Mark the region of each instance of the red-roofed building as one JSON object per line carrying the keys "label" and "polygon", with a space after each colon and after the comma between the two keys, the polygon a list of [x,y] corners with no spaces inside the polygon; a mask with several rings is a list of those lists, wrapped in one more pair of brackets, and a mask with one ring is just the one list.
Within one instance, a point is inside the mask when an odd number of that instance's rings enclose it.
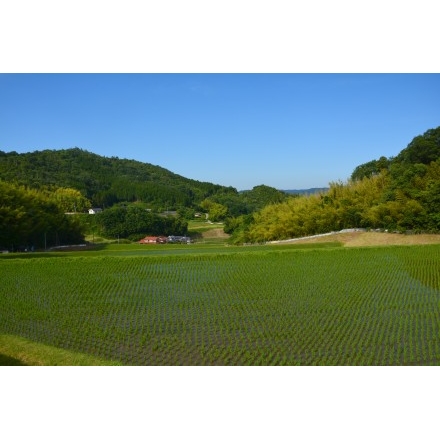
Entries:
{"label": "red-roofed building", "polygon": [[141,244],[160,244],[167,243],[167,237],[161,236],[147,236],[137,242]]}
{"label": "red-roofed building", "polygon": [[139,243],[142,244],[156,244],[158,239],[158,237],[156,236],[147,236],[140,240],[139,239]]}

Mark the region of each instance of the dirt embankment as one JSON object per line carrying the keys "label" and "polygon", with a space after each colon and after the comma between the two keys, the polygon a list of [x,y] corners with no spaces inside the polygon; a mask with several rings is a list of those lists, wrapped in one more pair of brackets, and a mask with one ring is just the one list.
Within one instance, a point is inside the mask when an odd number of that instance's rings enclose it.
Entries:
{"label": "dirt embankment", "polygon": [[401,245],[419,245],[440,243],[440,234],[417,234],[411,235],[391,233],[381,232],[371,232],[357,231],[355,232],[337,233],[330,235],[319,237],[302,238],[301,240],[295,241],[286,241],[278,244],[295,244],[314,243],[341,242],[346,247],[380,246]]}
{"label": "dirt embankment", "polygon": [[214,228],[212,229],[211,229],[202,233],[203,238],[227,238],[230,236],[224,232],[223,229],[224,228]]}

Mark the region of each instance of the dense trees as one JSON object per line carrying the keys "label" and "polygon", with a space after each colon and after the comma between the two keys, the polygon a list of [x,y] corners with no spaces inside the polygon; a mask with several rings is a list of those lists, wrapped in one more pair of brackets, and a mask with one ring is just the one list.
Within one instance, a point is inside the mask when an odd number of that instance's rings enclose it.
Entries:
{"label": "dense trees", "polygon": [[[209,213],[207,206],[211,203],[221,204],[224,207],[221,215],[214,214],[215,220],[251,214],[269,204],[278,203],[298,195],[288,194],[274,188],[264,185],[254,186],[251,190],[239,192],[233,188],[229,187],[224,191],[220,191],[203,201],[200,205],[205,212]],[[210,213],[209,218],[213,219]]]}
{"label": "dense trees", "polygon": [[182,177],[158,166],[127,159],[120,159],[116,157],[107,158],[76,148],[63,150],[46,150],[23,154],[0,152],[0,174],[3,180],[38,189],[62,187],[76,189],[95,206],[108,207],[120,202],[128,202],[141,201],[148,202],[153,209],[176,209],[181,206],[190,206],[196,204],[220,191],[224,193],[236,190],[211,183],[198,181]]}
{"label": "dense trees", "polygon": [[155,214],[136,204],[130,204],[126,206],[116,206],[105,210],[101,213],[96,215],[69,215],[65,214],[66,206],[70,212],[74,202],[79,209],[84,199],[76,190],[66,188],[57,189],[53,192],[31,189],[0,181],[0,249],[17,250],[28,250],[70,244],[76,244],[84,242],[84,233],[86,226],[93,232],[100,232],[104,236],[110,238],[125,238],[138,239],[148,234],[155,235],[185,235],[187,231],[187,223],[183,218]]}
{"label": "dense trees", "polygon": [[54,199],[64,212],[84,212],[91,208],[91,203],[87,198],[82,195],[80,191],[70,188],[57,188],[53,193],[49,193]]}
{"label": "dense trees", "polygon": [[217,222],[225,219],[228,212],[228,208],[222,204],[214,202],[206,198],[205,200],[201,202],[200,206],[204,212],[206,212],[210,221]]}
{"label": "dense trees", "polygon": [[[141,201],[147,203],[152,210],[158,212],[165,210],[188,208],[199,210],[202,202],[206,200],[223,206],[219,211],[227,210],[227,215],[235,217],[251,213],[269,203],[281,202],[290,196],[278,190],[264,185],[259,185],[248,191],[239,192],[234,188],[184,178],[158,166],[125,159],[103,157],[77,148],[64,150],[46,150],[23,154],[0,152],[0,174],[3,180],[33,188],[57,193],[57,198],[63,201],[65,212],[83,212],[91,205],[103,208],[107,208],[122,202],[136,202]],[[214,213],[214,217],[220,218],[224,217],[224,212],[218,215]]]}
{"label": "dense trees", "polygon": [[370,177],[380,173],[383,170],[388,168],[390,164],[390,160],[383,156],[380,159],[371,161],[356,167],[352,174],[351,179],[354,180],[359,180],[365,177]]}
{"label": "dense trees", "polygon": [[401,151],[394,161],[401,162],[405,164],[423,164],[427,165],[436,160],[440,157],[440,127],[428,130],[422,135],[416,136],[406,148]]}
{"label": "dense trees", "polygon": [[[72,240],[77,241],[81,239],[80,231],[87,229],[110,238],[128,238],[135,239],[147,235],[184,235],[187,231],[187,220],[193,218],[197,210],[207,215],[211,221],[223,221],[243,215],[247,216],[269,203],[277,203],[292,197],[276,189],[261,185],[240,193],[234,188],[186,179],[160,167],[131,160],[104,157],[76,148],[65,150],[47,150],[24,154],[0,152],[0,175],[4,181],[9,181],[20,192],[36,194],[35,201],[40,200],[39,209],[40,214],[52,212],[60,216],[54,223],[40,221],[43,226],[33,226],[34,231],[23,221],[29,218],[23,215],[21,223],[10,217],[15,208],[7,205],[8,201],[4,200],[4,208],[8,214],[4,213],[2,220],[5,227],[3,231],[5,238],[14,227],[18,227],[21,235],[13,234],[11,240],[3,240],[2,245],[9,246],[13,243],[31,242],[42,247],[42,237],[50,238],[48,245],[59,244],[62,230],[67,240],[67,230],[73,230]],[[92,206],[105,208],[102,213],[92,218],[72,217],[66,220],[64,213],[84,213]],[[178,210],[178,217],[164,217],[154,213],[166,210]],[[14,203],[22,204],[19,209],[29,213],[27,202],[16,199]],[[23,190],[24,186],[31,189]]]}
{"label": "dense trees", "polygon": [[147,235],[186,235],[188,223],[180,217],[167,216],[163,216],[150,212],[143,207],[132,204],[127,206],[115,206],[104,211],[96,215],[96,220],[97,224],[100,228],[102,235],[109,238],[127,238],[137,240]]}
{"label": "dense trees", "polygon": [[83,239],[81,226],[75,216],[68,216],[64,214],[63,207],[57,203],[55,196],[51,197],[44,192],[14,185],[10,183],[0,181],[0,247],[13,250],[18,248],[27,249],[66,244],[74,242],[80,243]]}

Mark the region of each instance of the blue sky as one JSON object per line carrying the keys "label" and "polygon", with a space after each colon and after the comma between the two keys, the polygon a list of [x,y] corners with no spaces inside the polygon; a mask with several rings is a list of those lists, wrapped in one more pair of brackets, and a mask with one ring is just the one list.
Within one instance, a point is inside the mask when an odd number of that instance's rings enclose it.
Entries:
{"label": "blue sky", "polygon": [[327,186],[330,181],[347,180],[357,165],[382,156],[390,157],[399,153],[414,137],[440,125],[440,74],[1,74],[0,79],[0,150],[21,152],[78,147],[105,156],[133,159],[158,165],[185,177],[234,187],[241,191],[262,184],[282,189],[296,189]]}

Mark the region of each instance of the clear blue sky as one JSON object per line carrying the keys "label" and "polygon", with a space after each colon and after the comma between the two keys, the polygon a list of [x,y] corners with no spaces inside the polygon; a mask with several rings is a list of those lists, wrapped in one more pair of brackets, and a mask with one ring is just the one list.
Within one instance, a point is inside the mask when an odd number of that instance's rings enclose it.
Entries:
{"label": "clear blue sky", "polygon": [[0,79],[0,150],[22,152],[77,147],[105,156],[116,156],[155,164],[186,177],[234,187],[241,191],[262,184],[282,189],[297,189],[327,186],[330,181],[347,180],[356,166],[381,156],[391,157],[398,154],[414,137],[440,125],[440,74],[1,74]]}

